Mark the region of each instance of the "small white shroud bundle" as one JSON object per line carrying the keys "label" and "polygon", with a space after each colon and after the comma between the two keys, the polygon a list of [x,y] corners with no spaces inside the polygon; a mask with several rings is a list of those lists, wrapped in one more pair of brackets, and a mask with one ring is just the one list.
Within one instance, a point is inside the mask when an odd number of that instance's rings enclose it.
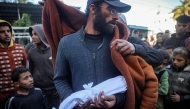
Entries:
{"label": "small white shroud bundle", "polygon": [[119,76],[112,78],[105,81],[93,87],[92,88],[93,83],[90,83],[86,85],[87,84],[83,85],[83,86],[85,90],[83,90],[76,92],[72,94],[63,101],[60,105],[59,109],[73,109],[73,107],[77,104],[75,103],[80,102],[80,104],[84,104],[90,97],[93,101],[95,96],[97,97],[100,92],[103,91],[104,91],[105,96],[106,95],[110,95],[118,93],[124,93],[127,89],[127,87],[125,79],[123,76]]}

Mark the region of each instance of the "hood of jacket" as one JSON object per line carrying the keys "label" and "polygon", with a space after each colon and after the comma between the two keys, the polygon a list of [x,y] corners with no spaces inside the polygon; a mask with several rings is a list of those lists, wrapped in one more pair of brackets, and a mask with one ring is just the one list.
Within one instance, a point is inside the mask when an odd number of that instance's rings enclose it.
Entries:
{"label": "hood of jacket", "polygon": [[[12,30],[12,25],[8,22],[4,20],[0,19],[0,23],[4,23],[8,24],[10,29],[11,35],[12,37],[13,28]],[[13,45],[13,40],[11,40],[10,43],[9,47],[12,47]],[[0,47],[5,47],[1,44],[0,42]]]}
{"label": "hood of jacket", "polygon": [[29,33],[31,36],[32,38],[32,30],[34,30],[44,45],[48,48],[50,47],[45,36],[44,31],[42,24],[39,24],[29,27]]}
{"label": "hood of jacket", "polygon": [[0,23],[7,23],[8,24],[11,31],[11,36],[12,34],[12,30],[13,32],[12,27],[12,25],[8,22],[4,20],[0,19]]}

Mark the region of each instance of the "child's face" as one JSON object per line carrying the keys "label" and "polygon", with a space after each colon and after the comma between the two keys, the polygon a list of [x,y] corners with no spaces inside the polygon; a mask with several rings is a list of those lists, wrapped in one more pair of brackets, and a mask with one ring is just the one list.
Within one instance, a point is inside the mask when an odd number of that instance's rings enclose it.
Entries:
{"label": "child's face", "polygon": [[168,61],[168,59],[164,59],[162,64],[159,66],[155,68],[155,70],[159,70],[163,68],[167,65]]}
{"label": "child's face", "polygon": [[171,58],[172,54],[173,49],[167,49],[164,51],[167,51]]}
{"label": "child's face", "polygon": [[25,72],[21,74],[20,74],[19,78],[20,76],[18,83],[19,87],[20,87],[24,88],[29,89],[33,87],[33,78],[30,72]]}
{"label": "child's face", "polygon": [[184,59],[181,55],[176,55],[172,57],[172,62],[174,67],[176,68],[181,67],[187,64],[186,59],[185,61],[185,57]]}

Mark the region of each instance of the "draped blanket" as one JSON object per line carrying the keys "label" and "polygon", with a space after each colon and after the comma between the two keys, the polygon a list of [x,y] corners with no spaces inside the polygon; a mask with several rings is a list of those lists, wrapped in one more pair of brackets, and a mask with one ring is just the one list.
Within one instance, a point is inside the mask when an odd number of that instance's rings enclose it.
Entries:
{"label": "draped blanket", "polygon": [[[111,54],[112,60],[115,65],[120,72],[121,72],[125,79],[128,87],[125,105],[124,109],[154,109],[156,106],[156,104],[158,96],[158,81],[151,66],[144,61],[141,57],[135,56],[130,55],[125,57],[122,57],[120,53],[116,51],[115,47],[111,47]],[[82,26],[86,24],[86,20],[85,15],[84,13],[78,10],[73,7],[67,5],[58,0],[46,0],[43,10],[42,21],[44,29],[45,34],[52,51],[52,61],[55,68],[55,64],[56,54],[59,42],[61,38],[67,35],[75,32],[81,28]],[[127,40],[128,36],[127,27],[123,24],[118,22],[114,29],[115,33],[113,40],[119,38],[121,34],[123,39]]]}

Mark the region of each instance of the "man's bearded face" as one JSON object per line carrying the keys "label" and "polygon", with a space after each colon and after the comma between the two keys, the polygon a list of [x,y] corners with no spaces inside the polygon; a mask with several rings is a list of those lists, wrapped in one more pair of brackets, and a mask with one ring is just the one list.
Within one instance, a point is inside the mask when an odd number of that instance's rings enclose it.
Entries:
{"label": "man's bearded face", "polygon": [[102,34],[112,35],[114,32],[114,25],[116,24],[116,20],[111,20],[107,22],[106,21],[106,17],[103,16],[101,10],[97,10],[96,15],[93,21],[94,25],[94,29],[101,33]]}

